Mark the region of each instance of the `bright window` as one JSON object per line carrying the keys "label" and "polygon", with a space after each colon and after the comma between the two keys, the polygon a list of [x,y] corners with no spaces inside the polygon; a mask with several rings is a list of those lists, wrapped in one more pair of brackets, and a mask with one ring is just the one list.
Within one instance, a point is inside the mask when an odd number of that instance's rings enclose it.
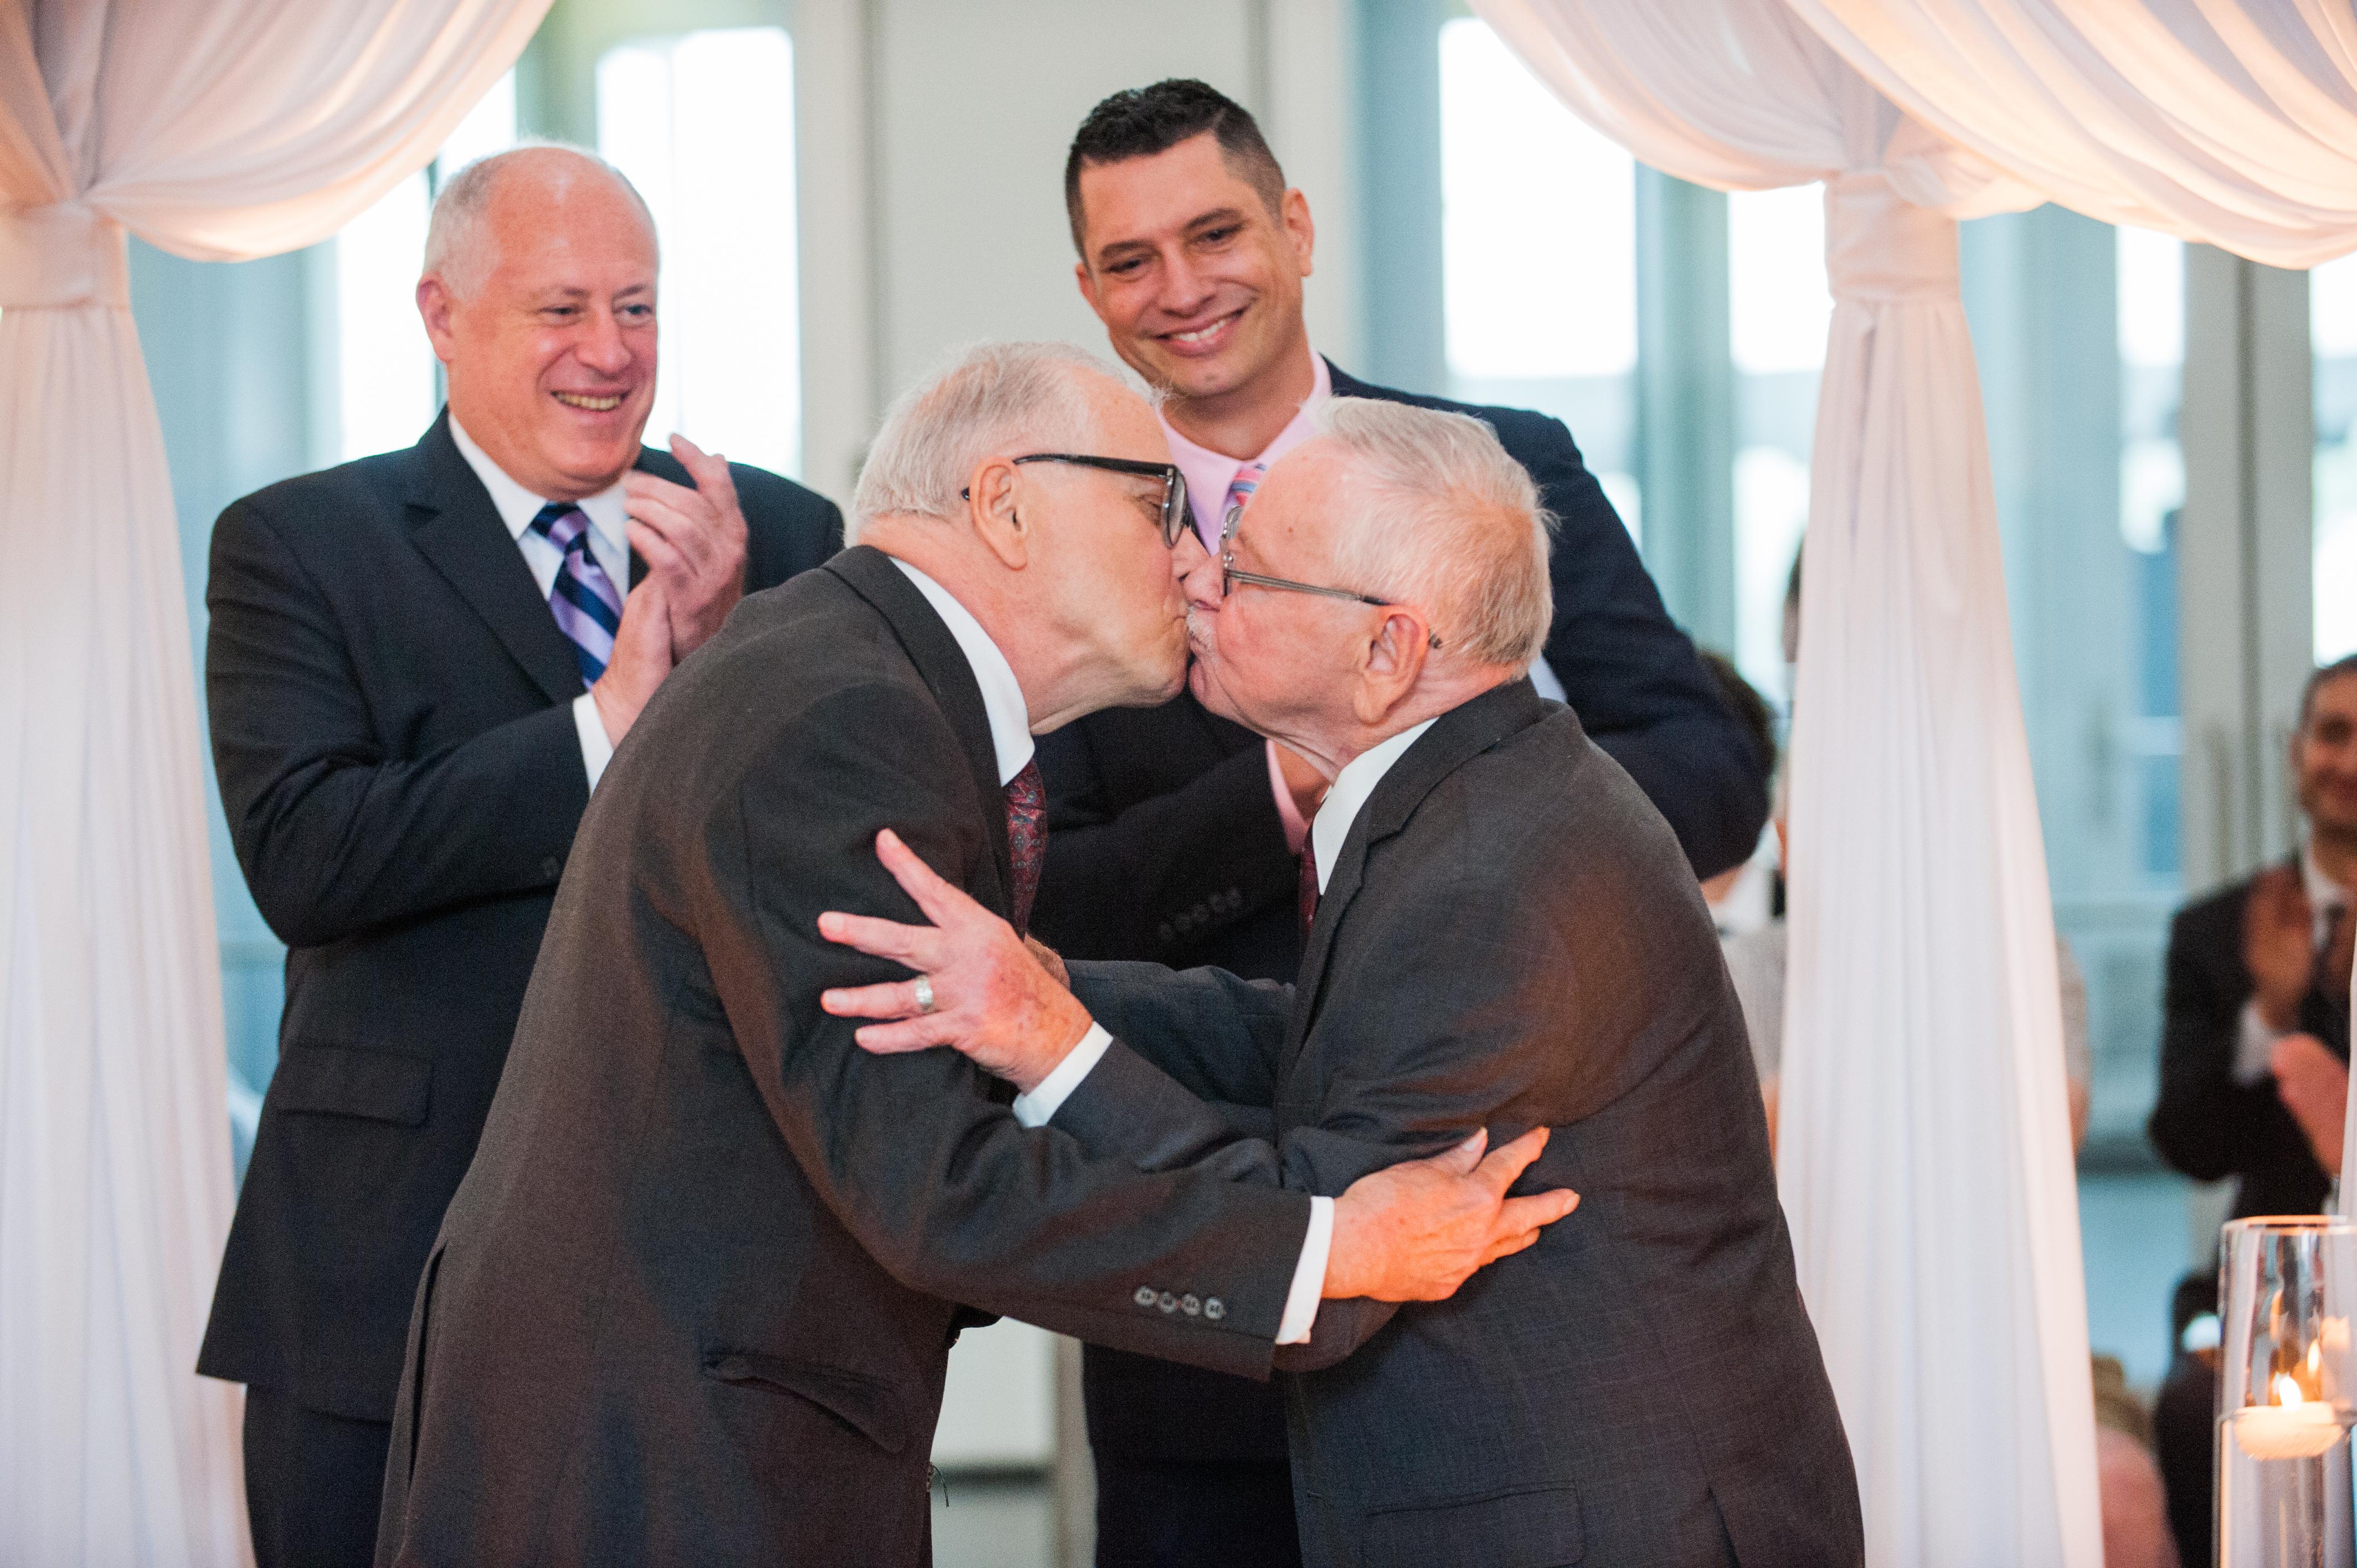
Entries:
{"label": "bright window", "polygon": [[2121,392],[2120,532],[2128,549],[2132,693],[2119,734],[2121,765],[2134,773],[2126,789],[2139,812],[2138,871],[2153,886],[2174,889],[2181,872],[2180,774],[2182,725],[2178,677],[2177,558],[2173,547],[2185,495],[2184,464],[2177,429],[2183,380],[2185,273],[2183,242],[2148,231],[2120,229],[2115,234],[2115,301]]}
{"label": "bright window", "polygon": [[1792,572],[1808,517],[1810,463],[1817,393],[1832,306],[1825,274],[1822,187],[1813,184],[1767,191],[1735,193],[1728,198],[1729,346],[1736,376],[1736,452],[1734,478],[1736,663],[1746,679],[1773,702],[1790,702],[1789,675],[1783,639],[1784,607]]}
{"label": "bright window", "polygon": [[451,134],[430,168],[409,177],[352,221],[331,242],[335,307],[335,456],[343,461],[413,445],[434,419],[441,395],[436,364],[414,304],[435,187],[467,163],[513,145],[516,139],[516,91],[512,71],[502,77]]}
{"label": "bright window", "polygon": [[1479,19],[1460,18],[1443,23],[1439,37],[1445,333],[1450,394],[1470,402],[1536,408],[1564,419],[1631,532],[1640,527],[1631,438],[1637,340],[1633,161],[1628,153],[1569,113]]}
{"label": "bright window", "polygon": [[660,446],[673,431],[729,457],[792,475],[801,467],[801,382],[791,52],[785,30],[770,27],[706,30],[619,46],[601,58],[597,70],[598,149],[630,177],[652,209],[662,240],[661,372],[646,440]]}
{"label": "bright window", "polygon": [[2319,266],[2310,273],[2313,392],[2318,435],[2314,460],[2315,553],[2313,561],[2314,654],[2321,663],[2357,650],[2357,254]]}

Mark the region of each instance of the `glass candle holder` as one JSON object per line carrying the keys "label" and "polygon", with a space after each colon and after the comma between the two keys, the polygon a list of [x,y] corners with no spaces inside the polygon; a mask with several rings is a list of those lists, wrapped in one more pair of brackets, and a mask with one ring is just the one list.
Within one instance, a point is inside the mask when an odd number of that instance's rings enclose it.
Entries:
{"label": "glass candle holder", "polygon": [[2350,1327],[2357,1310],[2357,1223],[2323,1216],[2250,1218],[2225,1225],[2222,1241],[2216,1551],[2219,1568],[2357,1568],[2357,1470],[2352,1470],[2351,1432],[2357,1423],[2357,1362],[2352,1362]]}

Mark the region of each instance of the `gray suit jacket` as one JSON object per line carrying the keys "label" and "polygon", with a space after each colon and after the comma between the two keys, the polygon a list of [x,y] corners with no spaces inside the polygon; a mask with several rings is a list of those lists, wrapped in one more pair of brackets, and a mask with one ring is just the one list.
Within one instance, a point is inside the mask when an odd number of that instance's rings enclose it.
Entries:
{"label": "gray suit jacket", "polygon": [[1587,740],[1573,714],[1517,681],[1448,713],[1393,766],[1344,842],[1312,929],[1298,988],[1136,964],[1073,964],[1075,989],[1120,1040],[1053,1119],[1092,1150],[1126,1149],[1147,1170],[1249,1160],[1258,1180],[1328,1196],[1404,1155],[1436,1152],[1485,1125],[1496,1143],[1544,1123],[1553,1139],[1520,1189],[1577,1188],[1583,1205],[1527,1251],[1476,1274],[1449,1302],[1405,1306],[1327,1302],[1309,1347],[1280,1350],[1305,1559],[1309,1565],[1713,1563],[1824,1568],[1863,1559],[1852,1461],[1795,1277],[1742,1019],[1695,884],[1668,827],[1622,770]]}
{"label": "gray suit jacket", "polygon": [[[874,856],[875,833],[890,825],[944,875],[1003,915],[1012,884],[1003,799],[981,696],[955,640],[914,587],[877,552],[856,548],[782,587],[748,597],[718,636],[668,680],[620,748],[585,814],[478,1153],[452,1203],[419,1285],[393,1437],[377,1561],[382,1563],[759,1563],[910,1564],[928,1559],[928,1451],[962,1303],[1146,1352],[1263,1376],[1308,1219],[1308,1198],[1203,1170],[1142,1174],[1052,1131],[1024,1132],[987,1080],[952,1052],[870,1058],[817,1005],[820,990],[906,972],[819,939],[814,918],[827,908],[919,916]],[[1164,1314],[1165,1290],[1222,1299],[1222,1316]]]}

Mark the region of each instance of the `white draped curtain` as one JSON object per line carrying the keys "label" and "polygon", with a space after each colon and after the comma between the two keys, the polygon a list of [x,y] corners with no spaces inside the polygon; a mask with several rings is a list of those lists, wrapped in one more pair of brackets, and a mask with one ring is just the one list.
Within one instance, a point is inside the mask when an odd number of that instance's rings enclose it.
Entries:
{"label": "white draped curtain", "polygon": [[1655,167],[1723,189],[1824,181],[1832,317],[1816,427],[1791,767],[1791,933],[1779,1167],[1804,1288],[1852,1440],[1874,1564],[2101,1563],[2085,1322],[2047,879],[2011,655],[1976,372],[1958,293],[1956,219],[2054,200],[2104,220],[2159,229],[2279,265],[2309,265],[2357,246],[2357,25],[2345,0],[1474,0],[1474,7],[1573,110]]}
{"label": "white draped curtain", "polygon": [[158,425],[128,305],[125,231],[193,260],[255,258],[321,241],[418,166],[525,47],[550,0],[0,0],[0,1558],[30,1563],[235,1563],[247,1559],[234,1390],[192,1373],[231,1206],[221,1016],[191,659],[174,506]]}

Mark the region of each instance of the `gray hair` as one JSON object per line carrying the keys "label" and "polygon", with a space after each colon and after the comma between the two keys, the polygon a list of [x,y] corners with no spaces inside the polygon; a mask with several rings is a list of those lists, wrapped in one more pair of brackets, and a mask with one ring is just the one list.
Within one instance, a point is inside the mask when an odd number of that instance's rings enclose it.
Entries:
{"label": "gray hair", "polygon": [[460,297],[472,297],[494,267],[493,237],[485,219],[502,170],[518,156],[533,152],[558,151],[583,160],[612,179],[630,199],[644,219],[651,237],[660,246],[653,217],[643,198],[619,169],[594,151],[577,145],[532,138],[514,146],[469,162],[440,185],[433,203],[421,274],[440,277],[450,291]]}
{"label": "gray hair", "polygon": [[1322,433],[1349,455],[1366,481],[1367,507],[1341,529],[1334,546],[1338,576],[1351,587],[1422,608],[1447,647],[1477,662],[1523,667],[1539,656],[1552,618],[1548,543],[1555,525],[1527,471],[1506,452],[1489,425],[1475,418],[1385,401],[1338,397],[1326,402],[1317,415]]}
{"label": "gray hair", "polygon": [[947,520],[962,514],[961,494],[976,465],[987,456],[1048,450],[1083,451],[1096,440],[1096,421],[1088,394],[1092,378],[1121,386],[1120,378],[1104,360],[1070,345],[1041,342],[998,342],[974,346],[900,395],[888,411],[863,466],[853,499],[850,538],[855,542],[866,521],[887,514],[912,514]]}

